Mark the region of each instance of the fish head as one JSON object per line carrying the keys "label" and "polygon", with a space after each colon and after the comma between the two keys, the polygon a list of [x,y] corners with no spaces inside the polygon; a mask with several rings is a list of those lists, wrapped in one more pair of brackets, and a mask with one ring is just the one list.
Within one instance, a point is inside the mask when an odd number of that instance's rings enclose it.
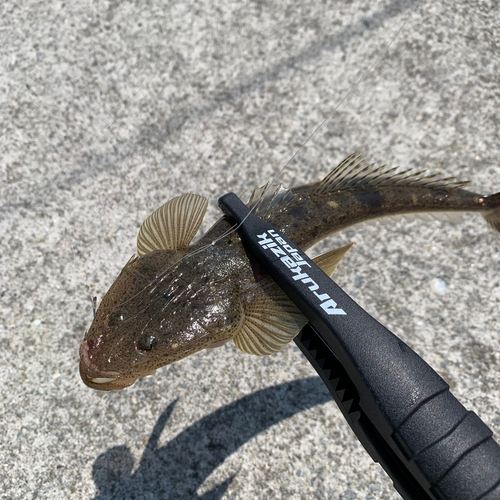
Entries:
{"label": "fish head", "polygon": [[242,320],[238,286],[230,283],[235,280],[223,279],[220,274],[212,273],[196,258],[183,258],[184,252],[165,250],[152,252],[129,261],[103,299],[80,348],[80,375],[87,386],[100,390],[117,390],[132,385],[138,378],[153,374],[160,367],[183,358],[215,343],[230,338],[230,332],[238,327]]}

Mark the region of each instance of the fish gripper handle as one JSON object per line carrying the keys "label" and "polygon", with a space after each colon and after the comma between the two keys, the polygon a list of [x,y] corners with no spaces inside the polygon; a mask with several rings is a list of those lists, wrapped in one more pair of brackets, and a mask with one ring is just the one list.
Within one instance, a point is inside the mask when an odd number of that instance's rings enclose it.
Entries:
{"label": "fish gripper handle", "polygon": [[238,230],[246,251],[258,260],[259,264],[276,282],[310,321],[294,340],[324,381],[355,434],[374,460],[380,463],[391,478],[397,491],[407,500],[500,500],[500,447],[492,437],[492,432],[475,413],[466,410],[451,393],[447,384],[420,356],[366,312],[323,272],[307,255],[275,228],[250,211],[236,195],[229,193],[218,200],[223,212],[239,224]]}
{"label": "fish gripper handle", "polygon": [[385,439],[376,426],[360,406],[359,394],[339,361],[310,326],[306,325],[294,341],[323,380],[352,429],[374,461],[379,462],[389,475],[401,496],[406,499],[457,499],[477,500],[481,499],[500,500],[500,448],[492,437],[492,432],[475,413],[466,410],[448,390],[448,386],[416,408],[391,436],[407,462],[413,463],[418,472],[407,470],[394,451],[389,441]]}

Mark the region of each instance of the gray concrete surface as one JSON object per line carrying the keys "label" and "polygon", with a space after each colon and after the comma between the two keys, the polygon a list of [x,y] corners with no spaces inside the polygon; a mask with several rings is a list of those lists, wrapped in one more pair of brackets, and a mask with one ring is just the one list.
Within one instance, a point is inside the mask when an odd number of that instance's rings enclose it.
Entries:
{"label": "gray concrete surface", "polygon": [[[329,2],[100,1],[3,1],[0,5],[0,295],[0,423],[0,499],[211,499],[399,499],[382,470],[367,457],[314,373],[293,344],[275,356],[261,359],[239,353],[233,344],[184,359],[120,392],[103,394],[84,387],[78,375],[78,347],[92,316],[89,294],[101,298],[133,251],[138,228],[146,215],[170,198],[190,190],[211,197],[210,211],[202,228],[205,232],[217,218],[216,198],[222,193],[259,186],[276,174],[324,117],[332,115],[282,176],[286,185],[318,180],[349,153],[362,149],[372,161],[425,169],[471,180],[473,189],[487,193],[500,190],[499,91],[500,14],[497,2],[372,0]],[[479,216],[467,215],[462,222],[399,222],[355,228],[328,240],[311,254],[353,241],[357,242],[337,271],[337,281],[363,306],[396,333],[438,370],[467,408],[475,410],[500,438],[499,238]]]}

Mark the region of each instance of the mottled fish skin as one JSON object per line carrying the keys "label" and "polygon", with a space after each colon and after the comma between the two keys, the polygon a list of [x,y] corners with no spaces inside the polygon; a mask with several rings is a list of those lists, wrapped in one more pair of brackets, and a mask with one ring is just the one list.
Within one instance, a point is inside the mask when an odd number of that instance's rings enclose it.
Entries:
{"label": "mottled fish skin", "polygon": [[[160,243],[161,237],[138,235],[144,254],[129,261],[100,304],[93,322],[80,348],[80,371],[83,381],[90,387],[101,390],[116,390],[132,385],[137,378],[154,373],[156,369],[208,347],[233,339],[240,348],[254,354],[266,354],[278,351],[298,333],[305,323],[305,319],[261,271],[257,263],[248,259],[237,233],[224,236],[232,226],[226,218],[220,219],[196,244],[189,246],[189,240],[198,228],[204,213],[198,200],[197,211],[176,207],[177,227],[184,227],[183,214],[188,212],[187,231],[172,243]],[[409,173],[398,174],[391,170],[366,165],[360,153],[346,159],[321,182],[291,189],[281,201],[266,200],[256,208],[259,215],[279,229],[303,250],[332,234],[360,222],[391,215],[425,212],[478,211],[493,228],[500,232],[500,194],[484,196],[461,189],[464,183]],[[344,247],[326,258],[332,261],[329,272],[334,268],[349,247]],[[156,228],[153,223],[149,232],[166,232],[168,228]],[[182,202],[191,203],[192,199],[178,197]],[[154,250],[163,245],[172,248]]]}
{"label": "mottled fish skin", "polygon": [[[251,281],[251,269],[241,265],[242,256],[236,250],[241,248],[238,241],[231,244],[226,241],[224,245],[193,256],[188,255],[181,261],[176,263],[179,255],[172,255],[170,250],[155,251],[129,261],[102,301],[80,351],[82,357],[80,372],[85,383],[92,387],[103,390],[119,389],[131,384],[129,379],[153,372],[158,368],[198,351],[213,343],[230,337],[230,332],[238,326],[242,318],[239,294],[240,288]],[[95,383],[91,379],[117,378],[111,383]],[[155,339],[156,344],[151,346],[151,338]]]}

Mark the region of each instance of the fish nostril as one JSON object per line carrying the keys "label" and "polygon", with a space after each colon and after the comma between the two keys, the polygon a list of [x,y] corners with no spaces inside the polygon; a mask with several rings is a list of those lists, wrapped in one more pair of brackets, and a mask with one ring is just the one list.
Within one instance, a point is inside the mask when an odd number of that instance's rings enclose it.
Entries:
{"label": "fish nostril", "polygon": [[96,343],[95,340],[89,339],[87,340],[86,340],[82,343],[82,347],[88,352],[94,348]]}

